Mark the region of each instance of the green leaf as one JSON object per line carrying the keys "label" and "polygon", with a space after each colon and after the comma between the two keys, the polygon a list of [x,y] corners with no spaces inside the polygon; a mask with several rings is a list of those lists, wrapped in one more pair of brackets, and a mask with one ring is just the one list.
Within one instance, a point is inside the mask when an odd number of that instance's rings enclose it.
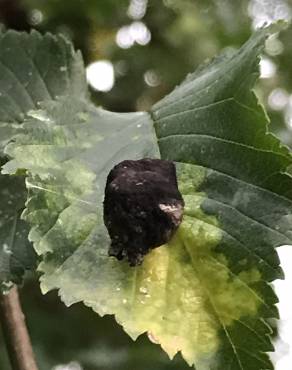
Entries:
{"label": "green leaf", "polygon": [[19,123],[23,122],[25,115],[29,110],[37,109],[39,102],[54,99],[58,96],[68,95],[73,96],[86,96],[87,92],[87,88],[83,63],[80,53],[74,51],[71,43],[61,36],[52,36],[51,34],[41,35],[37,32],[33,30],[30,34],[11,31],[0,33],[0,145],[0,153],[2,152],[5,145],[12,137],[17,129]]}
{"label": "green leaf", "polygon": [[[59,96],[67,95],[85,97],[87,93],[87,87],[85,77],[85,72],[81,55],[73,50],[71,43],[61,36],[54,36],[47,34],[43,36],[34,30],[30,34],[11,31],[0,33],[0,155],[3,156],[3,148],[14,136],[19,130],[27,112],[38,107],[40,102],[52,100]],[[0,253],[0,281],[7,287],[11,282],[20,283],[24,270],[34,268],[34,254],[31,244],[27,242],[28,227],[19,217],[19,210],[23,208],[26,197],[26,189],[24,183],[24,178],[12,179],[0,175],[1,192],[4,200],[1,200],[1,209],[0,222],[3,226],[1,228],[1,241],[4,249]],[[1,164],[6,161],[2,156]],[[7,200],[11,203],[8,207]],[[22,234],[20,239],[17,235]]]}
{"label": "green leaf", "polygon": [[82,301],[101,315],[112,314],[133,339],[146,331],[151,340],[160,344],[171,358],[179,351],[189,364],[195,364],[196,370],[269,370],[274,369],[266,352],[274,350],[270,340],[271,329],[266,321],[278,315],[275,305],[277,299],[269,283],[275,279],[283,277],[275,247],[284,244],[291,244],[292,186],[291,177],[284,172],[291,163],[290,153],[275,137],[267,133],[267,118],[251,89],[258,75],[258,58],[270,29],[259,30],[238,52],[226,53],[200,68],[172,93],[152,108],[152,115],[162,158],[176,161],[179,186],[186,202],[183,223],[170,243],[154,250],[146,256],[142,266],[131,268],[125,263],[106,256],[110,241],[102,220],[102,202],[106,176],[113,165],[125,159],[159,156],[150,116],[146,113],[118,114],[97,109],[82,100],[64,99],[43,104],[41,110],[31,112],[15,142],[8,145],[6,153],[13,158],[4,168],[6,173],[14,173],[19,169],[26,169],[29,174],[27,181],[29,196],[24,217],[32,226],[30,238],[42,260],[39,268],[42,272],[41,287],[44,292],[57,287],[62,300],[68,305]]}
{"label": "green leaf", "polygon": [[29,227],[27,223],[20,219],[20,214],[24,207],[24,204],[27,194],[23,178],[16,176],[0,175],[0,182],[1,209],[0,214],[0,242],[1,246],[0,253],[0,290],[4,290],[10,287],[11,283],[20,283],[25,271],[32,268],[36,264],[35,253],[27,237],[28,235]]}
{"label": "green leaf", "polygon": [[[288,149],[282,146],[274,136],[266,132],[267,118],[251,89],[258,76],[258,55],[263,49],[265,39],[270,29],[261,29],[237,52],[227,53],[217,58],[188,77],[184,83],[152,108],[152,113],[162,158],[189,164],[189,171],[195,179],[199,170],[201,180],[197,188],[196,199],[203,216],[214,217],[219,235],[215,249],[217,257],[212,264],[220,270],[221,255],[230,279],[244,276],[243,284],[247,284],[253,297],[237,298],[231,287],[225,289],[230,299],[239,300],[242,309],[245,302],[255,308],[254,314],[241,312],[239,316],[232,310],[225,307],[221,310],[220,302],[216,302],[221,286],[219,275],[210,272],[201,281],[210,297],[209,303],[221,323],[220,336],[221,343],[217,352],[217,360],[218,368],[243,369],[273,369],[272,364],[263,352],[271,350],[268,336],[270,330],[265,319],[278,316],[274,305],[277,300],[268,282],[283,277],[275,247],[285,244],[291,244],[292,236],[292,178],[284,172],[291,163],[291,156]],[[189,217],[194,217],[206,222],[203,217],[195,213],[187,206],[185,212],[185,222],[189,221]],[[195,240],[184,243],[190,254],[196,244]],[[194,197],[191,185],[184,200]],[[245,279],[252,273],[255,280],[247,282]],[[222,300],[226,303],[228,298],[222,289]],[[212,276],[213,288],[209,286],[208,276]]]}
{"label": "green leaf", "polygon": [[[117,114],[98,109],[87,102],[70,98],[65,98],[58,101],[45,103],[43,110],[33,111],[29,113],[30,118],[24,124],[23,133],[18,136],[17,143],[8,144],[7,153],[16,158],[5,165],[5,172],[15,172],[20,168],[26,169],[31,173],[26,182],[29,193],[26,212],[23,217],[35,225],[31,231],[29,236],[38,254],[45,256],[45,261],[40,268],[45,274],[42,278],[43,289],[47,290],[56,275],[58,269],[62,269],[63,264],[91,235],[96,233],[97,225],[102,225],[102,204],[106,179],[111,168],[123,159],[132,158],[136,159],[157,156],[158,152],[154,130],[148,113]],[[102,233],[107,234],[104,227]]]}

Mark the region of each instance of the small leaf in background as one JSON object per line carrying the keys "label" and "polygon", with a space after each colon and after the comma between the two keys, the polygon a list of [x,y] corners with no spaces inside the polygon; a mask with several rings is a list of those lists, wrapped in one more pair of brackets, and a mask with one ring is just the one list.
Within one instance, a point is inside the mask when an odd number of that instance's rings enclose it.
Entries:
{"label": "small leaf in background", "polygon": [[186,205],[183,222],[172,241],[148,254],[142,266],[132,268],[107,256],[109,239],[101,218],[103,194],[106,176],[113,165],[124,159],[134,159],[159,156],[150,115],[146,113],[118,114],[97,109],[88,103],[72,99],[62,99],[44,104],[41,110],[31,112],[22,132],[6,149],[6,153],[13,158],[4,168],[6,173],[14,173],[19,169],[29,170],[27,185],[29,196],[24,217],[32,226],[30,238],[42,260],[39,268],[43,273],[41,285],[44,292],[58,287],[62,299],[68,305],[82,301],[101,315],[113,314],[129,335],[134,339],[146,331],[151,340],[161,345],[171,358],[180,351],[189,365],[194,364],[197,370],[217,369],[242,370],[274,369],[266,352],[273,350],[270,338],[271,330],[266,320],[277,317],[276,297],[268,282],[283,277],[275,247],[284,244],[291,244],[291,223],[292,211],[291,190],[292,180],[284,171],[292,163],[289,151],[273,136],[266,133],[267,118],[251,89],[258,75],[258,59],[270,29],[261,29],[239,51],[222,55],[209,64],[204,65],[171,94],[154,106],[151,113],[154,122],[161,158],[176,161],[179,186]]}

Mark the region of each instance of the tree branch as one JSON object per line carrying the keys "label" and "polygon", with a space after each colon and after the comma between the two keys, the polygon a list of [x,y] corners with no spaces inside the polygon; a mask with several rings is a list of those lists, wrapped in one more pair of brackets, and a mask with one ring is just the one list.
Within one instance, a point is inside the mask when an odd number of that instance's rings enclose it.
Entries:
{"label": "tree branch", "polygon": [[0,319],[7,348],[11,364],[13,370],[38,370],[35,360],[30,339],[25,322],[24,315],[21,308],[17,288],[13,287],[8,294],[5,295],[0,293]]}

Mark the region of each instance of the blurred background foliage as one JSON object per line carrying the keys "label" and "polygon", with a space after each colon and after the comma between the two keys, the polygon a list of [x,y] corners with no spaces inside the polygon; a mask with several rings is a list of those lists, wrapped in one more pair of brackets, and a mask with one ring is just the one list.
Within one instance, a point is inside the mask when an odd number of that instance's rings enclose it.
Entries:
{"label": "blurred background foliage", "polygon": [[[292,16],[292,0],[69,0],[0,0],[0,21],[5,27],[20,30],[35,28],[43,32],[62,33],[74,43],[75,47],[82,51],[87,69],[88,82],[91,86],[93,101],[107,109],[122,112],[147,109],[177,85],[187,73],[191,72],[201,63],[226,48],[237,48],[246,40],[255,28],[278,19],[290,20]],[[34,279],[30,279],[21,291],[24,308],[41,370],[101,370],[105,369],[134,370],[149,370],[188,369],[179,356],[172,363],[161,350],[144,336],[134,343],[110,317],[100,318],[80,303],[68,309],[58,300],[57,293],[50,293],[46,296],[42,296]],[[292,146],[292,27],[288,30],[269,39],[261,63],[261,75],[256,88],[258,96],[267,109],[271,120],[271,130],[287,144]],[[9,370],[5,349],[0,336],[0,369]]]}

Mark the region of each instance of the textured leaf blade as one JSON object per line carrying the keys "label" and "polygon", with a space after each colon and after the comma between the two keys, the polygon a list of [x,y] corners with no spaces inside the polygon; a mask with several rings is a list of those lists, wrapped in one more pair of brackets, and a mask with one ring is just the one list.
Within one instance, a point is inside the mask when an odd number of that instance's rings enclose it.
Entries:
{"label": "textured leaf blade", "polygon": [[[199,70],[188,76],[184,82],[152,108],[153,116],[161,150],[165,150],[165,156],[167,156],[167,150],[175,141],[177,150],[173,152],[173,157],[189,163],[192,159],[192,154],[186,150],[192,145],[187,142],[198,143],[202,153],[193,154],[197,161],[203,157],[212,157],[212,161],[216,159],[215,153],[220,155],[217,162],[225,164],[229,159],[226,152],[216,152],[215,144],[224,148],[224,144],[234,145],[236,150],[258,149],[275,152],[282,156],[288,155],[288,152],[272,134],[266,134],[267,117],[263,109],[260,105],[252,89],[259,75],[258,63],[260,54],[264,48],[264,41],[274,28],[260,29],[238,52],[227,52],[202,66]],[[178,146],[184,144],[179,152]],[[283,162],[283,167],[287,166],[287,163]]]}
{"label": "textured leaf blade", "polygon": [[216,253],[225,255],[230,276],[238,276],[253,268],[259,275],[259,282],[254,282],[253,287],[263,302],[253,317],[237,317],[231,325],[222,322],[221,339],[221,347],[218,351],[217,366],[232,369],[272,369],[273,367],[265,352],[270,350],[267,342],[263,348],[263,336],[268,343],[269,328],[265,319],[278,316],[274,305],[278,301],[267,282],[283,277],[275,247],[285,244],[291,244],[292,228],[291,177],[284,172],[291,163],[291,156],[288,149],[282,145],[275,137],[267,132],[267,117],[251,89],[259,75],[258,66],[258,56],[263,49],[264,42],[271,29],[267,28],[258,31],[238,52],[226,53],[188,77],[184,83],[153,107],[152,112],[162,158],[187,163],[192,163],[202,168],[204,175],[198,191],[205,196],[199,207],[204,214],[215,218],[221,231],[221,239],[216,247]]}
{"label": "textured leaf blade", "polygon": [[[54,99],[58,96],[65,95],[85,97],[87,93],[87,88],[82,58],[79,53],[74,52],[71,44],[61,36],[54,36],[47,34],[43,36],[34,30],[29,34],[12,31],[0,32],[0,155],[3,155],[3,149],[6,143],[10,141],[20,129],[25,116],[30,109],[35,109],[41,101]],[[34,268],[34,254],[31,244],[27,241],[28,229],[26,224],[19,219],[19,211],[23,208],[26,197],[26,191],[23,177],[18,179],[0,175],[1,189],[1,211],[0,222],[4,225],[1,230],[1,239],[3,247],[0,257],[0,279],[6,286],[11,281],[19,284],[25,269]],[[6,205],[7,201],[11,202],[10,206]],[[23,204],[18,204],[22,198]],[[21,232],[21,239],[17,236]],[[1,165],[5,162],[4,156]]]}
{"label": "textured leaf blade", "polygon": [[16,283],[20,283],[25,271],[34,267],[36,263],[35,253],[34,252],[31,244],[27,238],[29,227],[27,223],[20,219],[20,214],[23,209],[25,200],[27,195],[27,191],[24,184],[23,178],[13,176],[1,175],[0,180],[1,211],[0,234],[1,245],[0,256],[0,289],[4,290],[10,287],[11,282]]}
{"label": "textured leaf blade", "polygon": [[5,165],[5,171],[11,173],[20,168],[26,168],[33,175],[27,178],[27,187],[29,191],[29,196],[25,218],[34,224],[29,236],[32,241],[38,254],[45,256],[45,261],[40,268],[47,273],[42,278],[44,288],[49,279],[63,263],[90,235],[97,224],[102,224],[102,205],[106,178],[110,169],[122,160],[130,158],[135,159],[146,157],[159,156],[151,120],[147,113],[119,114],[107,112],[96,108],[89,103],[70,98],[56,102],[46,103],[47,110],[41,110],[30,113],[31,119],[24,124],[24,132],[17,137],[21,145],[12,143],[8,146],[7,153],[16,158]]}
{"label": "textured leaf blade", "polygon": [[[58,287],[62,298],[67,305],[82,301],[100,314],[115,314],[117,320],[133,338],[147,331],[151,339],[160,344],[171,357],[180,351],[189,364],[195,364],[197,370],[215,370],[225,368],[232,370],[273,370],[272,365],[266,353],[272,349],[267,319],[277,317],[276,297],[268,282],[283,276],[274,247],[283,244],[291,244],[291,178],[283,172],[291,162],[290,154],[276,138],[266,133],[266,116],[250,89],[258,74],[258,55],[262,49],[267,30],[261,30],[238,52],[220,57],[194,74],[180,87],[153,108],[152,112],[162,157],[188,164],[177,164],[180,188],[186,203],[184,220],[177,234],[169,245],[160,247],[148,255],[141,267],[132,268],[107,256],[109,241],[101,216],[101,205],[106,174],[114,164],[124,159],[136,159],[148,156],[159,156],[147,113],[126,115],[114,114],[95,109],[86,103],[68,100],[44,105],[42,110],[31,113],[32,119],[25,122],[24,131],[6,150],[13,159],[4,169],[11,174],[21,168],[27,169],[30,174],[27,183],[29,198],[24,216],[33,226],[30,237],[43,260],[39,268],[44,274],[41,281],[43,292]],[[140,128],[145,128],[143,142]]]}
{"label": "textured leaf blade", "polygon": [[86,96],[87,92],[87,88],[83,63],[81,55],[74,52],[71,43],[61,36],[53,36],[49,34],[43,36],[34,30],[29,34],[10,31],[0,33],[0,110],[0,149],[2,152],[4,146],[12,137],[19,124],[23,121],[25,115],[29,110],[37,109],[39,102],[46,100],[51,100],[63,95],[81,96]]}

